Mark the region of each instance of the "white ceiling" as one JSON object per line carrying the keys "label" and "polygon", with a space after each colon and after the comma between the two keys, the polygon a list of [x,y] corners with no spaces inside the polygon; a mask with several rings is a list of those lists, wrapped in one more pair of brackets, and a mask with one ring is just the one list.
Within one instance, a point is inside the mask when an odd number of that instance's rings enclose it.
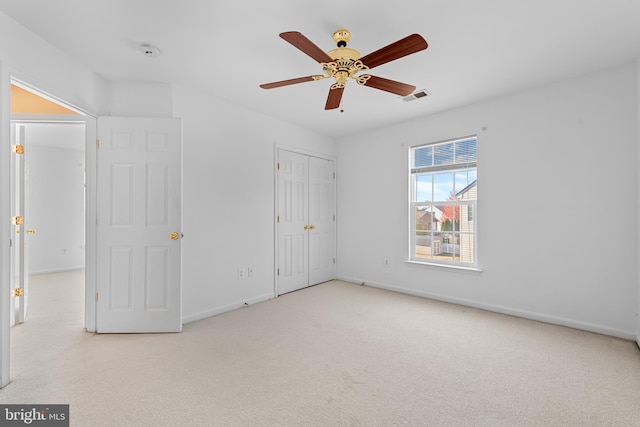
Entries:
{"label": "white ceiling", "polygon": [[[0,0],[0,10],[107,79],[114,81],[146,81],[175,83],[207,92],[217,97],[331,136],[347,135],[480,101],[512,92],[632,62],[640,56],[640,0],[367,0],[306,2],[299,0],[214,1],[210,0],[55,0]],[[277,36],[282,31],[299,31],[325,51],[335,48],[331,35],[339,28],[347,28],[353,34],[349,46],[364,55],[413,33],[420,33],[429,43],[428,49],[373,69],[371,74],[414,85],[431,93],[429,97],[407,103],[395,95],[349,82],[343,96],[344,112],[323,110],[330,83],[329,79],[268,90],[259,88],[259,84],[322,73],[316,62]],[[139,46],[150,43],[161,50],[160,58],[143,57]]]}

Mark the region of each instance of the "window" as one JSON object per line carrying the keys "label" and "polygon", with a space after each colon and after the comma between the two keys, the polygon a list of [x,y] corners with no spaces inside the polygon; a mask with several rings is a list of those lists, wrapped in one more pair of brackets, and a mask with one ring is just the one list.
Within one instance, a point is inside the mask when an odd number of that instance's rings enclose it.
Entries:
{"label": "window", "polygon": [[410,228],[410,260],[416,262],[450,265],[465,267],[475,267],[477,263],[477,139],[476,136],[410,147]]}

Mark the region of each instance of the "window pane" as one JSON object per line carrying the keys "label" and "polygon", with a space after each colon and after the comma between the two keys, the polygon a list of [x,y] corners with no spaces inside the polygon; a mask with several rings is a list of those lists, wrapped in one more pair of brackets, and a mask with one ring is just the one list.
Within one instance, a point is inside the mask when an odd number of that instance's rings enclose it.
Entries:
{"label": "window pane", "polygon": [[416,231],[415,240],[415,257],[423,259],[432,259],[432,243],[433,238],[431,233],[423,231]]}
{"label": "window pane", "polygon": [[447,232],[442,234],[442,248],[441,255],[443,259],[454,260],[459,258],[459,233],[451,232]]}
{"label": "window pane", "polygon": [[472,233],[460,233],[460,248],[459,261],[467,263],[475,263],[474,254],[474,241]]}
{"label": "window pane", "polygon": [[454,195],[454,174],[450,172],[446,173],[434,174],[434,188],[433,201],[443,201],[450,200]]}
{"label": "window pane", "polygon": [[476,195],[475,191],[471,192],[468,191],[472,189],[468,187],[477,181],[477,172],[475,168],[470,168],[472,169],[467,169],[456,171],[455,176],[455,189],[456,195],[458,199],[474,200],[476,199]]}
{"label": "window pane", "polygon": [[418,148],[414,150],[414,167],[418,167],[431,166],[433,165],[433,147],[430,146]]}
{"label": "window pane", "polygon": [[415,212],[416,218],[416,231],[426,230],[427,231],[435,231],[439,220],[435,215],[432,208],[417,207]]}
{"label": "window pane", "polygon": [[454,162],[454,148],[453,143],[446,143],[444,144],[440,144],[433,146],[434,151],[433,154],[434,159],[433,164],[437,166],[438,165],[451,164]]}
{"label": "window pane", "polygon": [[475,205],[468,205],[461,208],[461,231],[473,231],[473,223],[475,215]]}
{"label": "window pane", "polygon": [[414,201],[418,202],[431,201],[433,200],[433,175],[428,173],[429,174],[420,174],[414,176]]}
{"label": "window pane", "polygon": [[440,213],[440,231],[459,231],[460,227],[460,205],[437,205],[436,208]]}
{"label": "window pane", "polygon": [[476,143],[476,138],[460,141],[455,142],[456,159],[456,163],[462,163],[475,162],[477,158]]}

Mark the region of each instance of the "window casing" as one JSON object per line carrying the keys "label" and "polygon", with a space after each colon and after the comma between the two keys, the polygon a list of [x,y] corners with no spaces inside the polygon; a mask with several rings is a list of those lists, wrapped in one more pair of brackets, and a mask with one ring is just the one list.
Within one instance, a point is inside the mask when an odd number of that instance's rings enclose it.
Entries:
{"label": "window casing", "polygon": [[477,137],[474,136],[410,147],[410,261],[424,263],[476,268],[477,264]]}

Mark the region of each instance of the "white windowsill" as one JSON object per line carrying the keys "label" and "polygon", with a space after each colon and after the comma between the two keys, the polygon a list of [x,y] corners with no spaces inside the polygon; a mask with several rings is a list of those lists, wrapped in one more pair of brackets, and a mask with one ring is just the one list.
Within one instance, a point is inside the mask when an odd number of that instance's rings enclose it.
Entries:
{"label": "white windowsill", "polygon": [[477,267],[458,266],[454,265],[444,264],[425,262],[410,260],[406,260],[405,263],[419,266],[436,267],[457,270],[476,272],[482,272],[483,270]]}

